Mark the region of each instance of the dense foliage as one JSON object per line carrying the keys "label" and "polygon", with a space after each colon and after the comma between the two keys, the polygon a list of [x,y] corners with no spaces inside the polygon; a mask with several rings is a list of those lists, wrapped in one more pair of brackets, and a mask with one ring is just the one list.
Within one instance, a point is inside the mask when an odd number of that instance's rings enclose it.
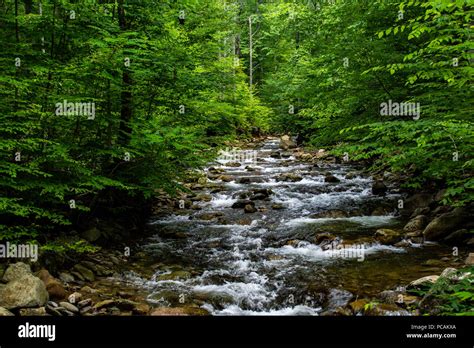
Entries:
{"label": "dense foliage", "polygon": [[252,127],[264,127],[264,116],[270,112],[251,93],[247,80],[230,39],[236,28],[234,9],[224,7],[224,2],[207,0],[169,1],[157,0],[111,1],[89,0],[0,0],[1,73],[0,78],[0,173],[0,239],[11,240],[38,238],[46,230],[66,231],[80,225],[86,225],[94,216],[117,214],[130,208],[160,189],[171,192],[178,187],[180,178],[190,169],[202,165],[224,141],[236,135],[249,134]]}
{"label": "dense foliage", "polygon": [[[317,148],[334,146],[334,152],[342,156],[346,151],[350,159],[371,159],[377,168],[409,174],[412,179],[406,186],[416,189],[424,187],[446,187],[445,202],[460,205],[472,202],[474,183],[472,176],[473,131],[472,112],[473,43],[470,37],[472,30],[472,8],[467,0],[399,1],[268,1],[259,6],[259,15],[255,17],[261,28],[255,42],[263,72],[261,80],[261,96],[275,109],[276,117],[271,121],[276,129],[297,134]],[[413,103],[419,114],[382,113],[382,103]]]}

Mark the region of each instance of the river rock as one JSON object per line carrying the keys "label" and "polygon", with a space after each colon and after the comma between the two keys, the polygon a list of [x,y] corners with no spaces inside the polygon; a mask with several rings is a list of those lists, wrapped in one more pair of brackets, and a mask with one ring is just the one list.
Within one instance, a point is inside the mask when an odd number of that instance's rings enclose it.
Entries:
{"label": "river rock", "polygon": [[428,223],[428,218],[423,215],[419,215],[409,221],[404,227],[403,230],[406,232],[410,232],[422,230],[425,228]]}
{"label": "river rock", "polygon": [[458,244],[463,244],[465,243],[471,238],[472,234],[466,229],[460,229],[450,234],[443,239],[445,243],[453,245]]}
{"label": "river rock", "polygon": [[413,281],[406,287],[409,288],[418,288],[425,285],[430,285],[435,283],[439,278],[439,276],[437,275],[429,275],[431,276],[426,276]]}
{"label": "river rock", "polygon": [[288,135],[285,135],[280,138],[280,145],[279,145],[281,149],[286,150],[297,147],[296,143],[294,143]]}
{"label": "river rock", "polygon": [[314,214],[313,213],[310,217],[315,219],[324,218],[345,218],[349,216],[350,215],[346,212],[341,210],[335,209],[333,210],[331,210]]}
{"label": "river rock", "polygon": [[73,313],[78,313],[79,311],[79,310],[76,306],[71,303],[63,301],[59,303],[59,306],[66,309],[67,310]]}
{"label": "river rock", "polygon": [[32,275],[31,269],[29,265],[22,262],[16,262],[18,263],[10,264],[8,267],[5,272],[3,276],[3,281],[5,282],[9,282],[13,280],[17,280],[22,278],[26,276]]}
{"label": "river rock", "polygon": [[337,183],[341,181],[338,178],[331,174],[326,174],[325,177],[324,181],[330,183]]}
{"label": "river rock", "polygon": [[61,272],[59,275],[59,278],[62,282],[67,283],[74,282],[75,279],[74,278],[70,273],[65,272]]}
{"label": "river rock", "polygon": [[449,268],[445,268],[441,274],[440,277],[451,279],[455,279],[456,278],[457,270],[456,268],[448,267]]}
{"label": "river rock", "polygon": [[38,308],[23,308],[19,310],[19,312],[20,316],[47,316],[48,314],[45,307],[42,307]]}
{"label": "river rock", "polygon": [[221,175],[217,177],[217,179],[222,181],[223,182],[229,182],[233,181],[233,177],[229,175]]}
{"label": "river rock", "polygon": [[15,315],[8,310],[6,308],[0,307],[0,316],[13,316]]}
{"label": "river rock", "polygon": [[84,266],[85,265],[80,264],[76,264],[73,268],[73,270],[74,270],[82,276],[82,278],[86,280],[91,282],[95,281],[95,276],[93,272],[89,269]]}
{"label": "river rock", "polygon": [[237,180],[238,185],[239,184],[250,184],[252,181],[253,180],[249,177],[242,177]]}
{"label": "river rock", "polygon": [[241,163],[237,162],[229,162],[225,164],[225,166],[230,167],[240,167],[241,165]]}
{"label": "river rock", "polygon": [[21,278],[12,280],[0,291],[0,306],[9,309],[31,307],[41,307],[47,303],[49,296],[44,284],[40,279],[29,274],[24,274]]}
{"label": "river rock", "polygon": [[373,182],[372,187],[372,194],[377,195],[385,195],[385,194],[387,191],[388,190],[386,186],[382,180],[377,180]]}
{"label": "river rock", "polygon": [[264,200],[268,198],[268,196],[262,193],[257,193],[250,197],[250,200],[254,201],[257,200]]}
{"label": "river rock", "polygon": [[198,316],[209,315],[209,312],[208,312],[204,309],[196,307],[161,307],[153,310],[150,315],[153,316]]}
{"label": "river rock", "polygon": [[294,173],[285,173],[281,174],[275,179],[279,182],[283,181],[290,182],[297,182],[302,180],[303,179],[302,176],[299,175]]}
{"label": "river rock", "polygon": [[276,203],[275,204],[271,204],[273,205],[271,206],[273,210],[279,210],[284,209],[284,206],[282,204]]}
{"label": "river rock", "polygon": [[427,226],[423,232],[424,237],[428,240],[439,240],[446,236],[453,231],[458,227],[464,222],[466,218],[464,209],[460,208],[455,208],[452,212],[446,213],[432,220]]}
{"label": "river rock", "polygon": [[209,221],[215,219],[219,218],[217,217],[223,216],[223,213],[219,212],[208,212],[210,213],[205,213],[197,215],[196,218],[200,220]]}
{"label": "river rock", "polygon": [[382,244],[387,245],[392,245],[400,241],[401,239],[401,233],[398,232],[390,229],[378,229],[375,234],[374,237],[376,240]]}
{"label": "river rock", "polygon": [[201,194],[198,194],[194,197],[191,199],[194,201],[201,201],[208,202],[212,200],[212,196],[209,194],[203,193],[199,193]]}
{"label": "river rock", "polygon": [[236,203],[235,201],[231,207],[234,209],[240,209],[245,208],[246,205],[250,205],[255,206],[255,202],[248,200],[237,200]]}
{"label": "river rock", "polygon": [[248,204],[246,206],[245,204],[244,211],[246,213],[255,213],[257,210],[254,205]]}

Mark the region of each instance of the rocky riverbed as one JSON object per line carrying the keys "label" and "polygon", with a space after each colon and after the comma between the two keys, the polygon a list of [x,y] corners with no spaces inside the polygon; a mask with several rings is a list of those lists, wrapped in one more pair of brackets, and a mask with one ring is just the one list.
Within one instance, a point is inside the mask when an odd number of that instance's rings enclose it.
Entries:
{"label": "rocky riverbed", "polygon": [[472,227],[466,208],[452,208],[441,204],[443,192],[407,194],[398,189],[403,177],[387,173],[368,173],[362,166],[332,157],[323,150],[309,152],[297,147],[289,137],[262,139],[225,153],[201,172],[196,172],[185,185],[189,191],[178,197],[159,196],[156,200],[155,213],[148,226],[150,237],[133,245],[124,253],[122,249],[106,249],[86,256],[69,269],[58,270],[52,276],[46,269],[31,271],[28,265],[17,263],[2,270],[3,283],[0,287],[0,314],[37,315],[357,315],[418,315],[422,297],[413,296],[409,290],[437,281],[441,277],[453,282],[473,275],[456,273],[456,269],[474,264],[474,254],[470,254],[474,241],[469,231]]}

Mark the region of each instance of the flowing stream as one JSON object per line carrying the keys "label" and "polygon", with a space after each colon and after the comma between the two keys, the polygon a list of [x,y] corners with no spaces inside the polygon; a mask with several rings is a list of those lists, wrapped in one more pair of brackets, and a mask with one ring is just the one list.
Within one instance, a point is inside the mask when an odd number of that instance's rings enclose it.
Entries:
{"label": "flowing stream", "polygon": [[[242,150],[236,154],[248,160],[228,166],[230,160],[222,160],[205,169],[216,185],[204,186],[196,195],[204,195],[207,199],[195,200],[192,208],[176,209],[173,214],[150,221],[154,234],[142,247],[143,265],[152,272],[149,278],[130,271],[125,279],[139,286],[148,294],[147,300],[155,306],[178,306],[191,303],[205,309],[215,315],[255,315],[259,314],[304,315],[316,315],[328,313],[356,298],[374,296],[384,290],[393,288],[430,274],[439,274],[448,264],[438,261],[450,255],[450,249],[436,244],[381,245],[372,238],[378,228],[402,228],[405,222],[396,215],[396,204],[400,197],[396,188],[391,188],[386,196],[374,196],[371,191],[372,178],[361,174],[360,169],[344,164],[309,164],[296,160],[291,153],[280,153],[278,139],[268,139],[253,150]],[[254,202],[257,212],[245,213],[243,208],[231,208],[242,199]],[[348,216],[331,215],[325,217],[321,213],[335,210],[341,211]],[[329,172],[340,181],[332,183],[325,182],[325,177]]]}

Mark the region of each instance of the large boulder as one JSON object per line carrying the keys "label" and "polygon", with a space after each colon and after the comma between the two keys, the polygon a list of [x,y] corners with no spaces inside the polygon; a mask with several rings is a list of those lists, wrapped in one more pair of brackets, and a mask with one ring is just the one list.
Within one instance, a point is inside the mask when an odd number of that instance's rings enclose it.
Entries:
{"label": "large boulder", "polygon": [[3,277],[3,281],[5,282],[9,282],[11,281],[20,279],[28,275],[32,275],[31,269],[29,265],[22,262],[17,262],[17,263],[9,265],[9,266],[5,272]]}
{"label": "large boulder", "polygon": [[387,193],[387,188],[383,181],[382,180],[378,180],[372,183],[372,194],[377,195],[385,195],[386,191]]}
{"label": "large boulder", "polygon": [[423,231],[423,234],[426,240],[433,240],[431,241],[439,240],[450,234],[463,224],[467,217],[463,208],[457,208],[450,212],[446,213],[439,216],[432,220]]}
{"label": "large boulder", "polygon": [[9,309],[31,307],[40,307],[45,305],[49,298],[48,293],[44,284],[40,279],[28,273],[21,278],[10,281],[0,292],[0,306]]}
{"label": "large boulder", "polygon": [[401,214],[404,215],[409,215],[418,208],[424,208],[428,207],[432,204],[433,200],[433,196],[432,194],[424,193],[418,193],[409,197],[405,200],[404,201],[404,205],[402,210],[401,208]]}
{"label": "large boulder", "polygon": [[297,147],[296,143],[292,141],[290,137],[287,135],[285,135],[280,138],[280,148],[284,150],[286,150]]}
{"label": "large boulder", "polygon": [[392,245],[400,241],[401,239],[401,233],[398,232],[390,229],[378,229],[375,234],[374,237],[376,240],[382,244],[387,245]]}
{"label": "large boulder", "polygon": [[422,230],[427,226],[428,220],[426,216],[422,215],[419,215],[409,221],[403,228],[405,232],[412,232]]}

